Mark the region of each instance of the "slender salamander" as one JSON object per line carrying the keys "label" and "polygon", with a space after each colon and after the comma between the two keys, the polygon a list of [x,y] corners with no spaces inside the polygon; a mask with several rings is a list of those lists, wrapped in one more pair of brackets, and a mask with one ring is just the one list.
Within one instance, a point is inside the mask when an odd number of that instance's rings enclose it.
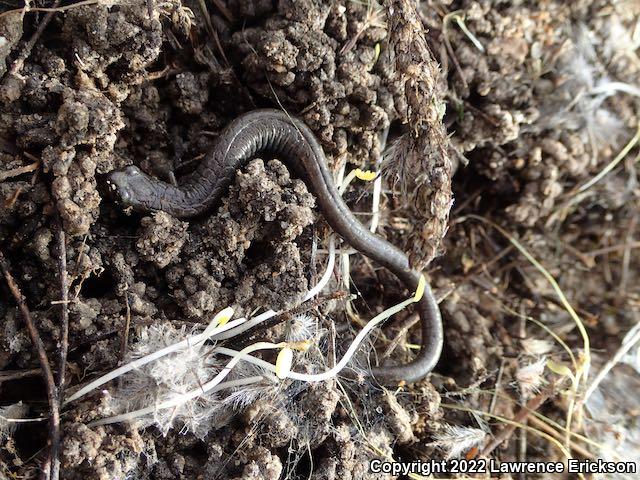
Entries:
{"label": "slender salamander", "polygon": [[[407,256],[392,244],[372,233],[354,216],[338,192],[326,164],[324,152],[310,129],[302,122],[274,109],[261,109],[244,114],[232,122],[221,134],[215,147],[209,151],[194,173],[181,185],[175,186],[147,175],[133,165],[108,174],[108,180],[119,204],[142,212],[162,210],[178,218],[188,218],[206,213],[217,205],[234,179],[236,172],[245,165],[257,154],[263,152],[272,154],[282,161],[311,188],[328,223],[346,242],[395,274],[409,291],[415,291],[421,274],[410,268]],[[426,376],[433,368],[440,357],[443,341],[443,328],[439,309],[429,285],[417,306],[421,321],[421,348],[415,359],[407,364],[373,367],[370,371],[379,382],[401,381],[414,382]]]}

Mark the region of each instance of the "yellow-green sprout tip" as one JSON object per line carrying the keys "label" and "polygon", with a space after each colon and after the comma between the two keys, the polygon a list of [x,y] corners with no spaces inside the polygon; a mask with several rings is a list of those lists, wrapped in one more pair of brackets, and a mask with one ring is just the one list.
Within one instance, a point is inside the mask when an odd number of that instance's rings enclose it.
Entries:
{"label": "yellow-green sprout tip", "polygon": [[218,327],[225,325],[233,317],[234,311],[232,307],[227,307],[221,311],[214,317],[213,324]]}
{"label": "yellow-green sprout tip", "polygon": [[291,342],[287,343],[288,348],[302,352],[304,352],[308,351],[312,344],[313,343],[309,340],[302,340],[304,341]]}
{"label": "yellow-green sprout tip", "polygon": [[285,379],[291,370],[293,359],[293,350],[288,347],[284,347],[279,353],[276,360],[275,371],[276,374],[279,379]]}
{"label": "yellow-green sprout tip", "polygon": [[424,294],[426,287],[426,280],[424,276],[425,275],[421,275],[413,298],[414,302],[416,302],[420,301]]}
{"label": "yellow-green sprout tip", "polygon": [[371,181],[375,179],[376,177],[376,172],[368,170],[364,171],[358,168],[354,170],[354,172],[357,178],[363,181]]}

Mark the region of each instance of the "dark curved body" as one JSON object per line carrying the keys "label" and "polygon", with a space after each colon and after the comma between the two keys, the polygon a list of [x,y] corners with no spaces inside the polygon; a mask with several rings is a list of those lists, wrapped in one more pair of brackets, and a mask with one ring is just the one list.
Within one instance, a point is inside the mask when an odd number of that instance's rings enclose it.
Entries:
{"label": "dark curved body", "polygon": [[[174,186],[148,176],[135,167],[109,173],[109,183],[123,204],[142,211],[161,210],[179,218],[191,217],[202,214],[212,209],[225,193],[237,171],[259,152],[272,153],[310,186],[317,199],[319,207],[331,227],[354,248],[388,269],[398,277],[409,291],[415,291],[420,274],[410,268],[407,256],[393,245],[372,233],[357,220],[339,194],[328,171],[323,150],[308,127],[303,123],[278,110],[265,109],[250,112],[233,121],[220,136],[217,145],[210,151],[192,176],[182,185]],[[413,361],[404,365],[375,367],[370,370],[379,381],[417,381],[429,373],[438,361],[442,349],[443,335],[440,311],[431,290],[428,285],[424,295],[417,305],[421,321],[421,350]]]}

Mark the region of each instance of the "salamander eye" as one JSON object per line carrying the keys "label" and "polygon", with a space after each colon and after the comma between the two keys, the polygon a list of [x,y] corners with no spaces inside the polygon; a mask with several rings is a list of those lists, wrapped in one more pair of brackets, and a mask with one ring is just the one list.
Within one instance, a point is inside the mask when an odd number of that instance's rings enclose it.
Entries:
{"label": "salamander eye", "polygon": [[128,176],[138,176],[142,174],[142,173],[138,167],[133,165],[131,166],[127,166],[124,171],[124,173]]}
{"label": "salamander eye", "polygon": [[128,188],[119,188],[117,193],[119,198],[120,202],[125,205],[129,204],[131,199],[131,194]]}

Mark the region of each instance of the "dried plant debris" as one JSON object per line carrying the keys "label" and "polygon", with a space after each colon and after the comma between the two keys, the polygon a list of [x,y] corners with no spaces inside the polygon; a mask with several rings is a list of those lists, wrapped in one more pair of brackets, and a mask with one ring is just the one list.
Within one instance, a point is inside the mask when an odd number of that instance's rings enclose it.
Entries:
{"label": "dried plant debris", "polygon": [[419,227],[410,234],[408,244],[412,263],[418,268],[424,267],[436,256],[442,238],[446,231],[452,200],[451,185],[452,165],[449,156],[449,146],[442,120],[446,107],[443,101],[443,89],[440,72],[427,44],[424,30],[411,1],[400,0],[389,2],[387,7],[389,23],[389,46],[395,80],[404,94],[406,104],[405,111],[401,112],[401,119],[409,125],[410,131],[397,140],[387,156],[387,167],[395,183],[399,185],[403,196],[411,199],[412,216]]}
{"label": "dried plant debris", "polygon": [[[0,10],[0,249],[11,265],[55,371],[60,345],[60,311],[67,308],[70,330],[62,424],[62,478],[391,479],[393,475],[370,473],[369,461],[469,459],[488,455],[501,461],[564,461],[566,451],[576,458],[636,459],[638,351],[637,347],[639,243],[638,134],[640,99],[640,8],[636,2],[548,0],[544,2],[353,0],[90,1],[44,11],[55,2],[7,2]],[[425,271],[440,302],[446,329],[442,361],[426,381],[384,389],[363,374],[373,361],[410,361],[421,344],[410,307],[412,293],[332,236],[315,208],[314,193],[279,161],[264,154],[239,171],[216,212],[183,222],[164,213],[124,212],[109,196],[101,176],[115,168],[132,165],[169,182],[187,179],[229,122],[252,108],[278,107],[302,119],[320,140],[334,178],[353,178],[352,169],[371,170],[371,183],[359,177],[345,189],[344,199],[362,222],[410,254],[412,266]],[[47,462],[47,408],[29,335],[2,278],[0,290],[0,478],[39,478]],[[70,302],[61,306],[57,224],[65,231]],[[402,301],[409,302],[350,352],[350,345],[369,320]],[[257,316],[271,325],[238,333],[230,330]],[[227,340],[213,334],[197,343],[198,335],[229,327]],[[216,315],[230,307],[235,313],[219,324]],[[140,361],[169,348],[175,349],[146,363]],[[76,398],[83,388],[107,380]]]}
{"label": "dried plant debris", "polygon": [[[637,56],[628,54],[634,39],[633,8],[626,10],[617,5],[609,12],[602,2],[591,5],[591,12],[584,3],[576,2],[531,6],[524,5],[501,11],[492,7],[489,2],[458,2],[456,13],[483,47],[481,52],[461,28],[438,26],[438,40],[447,35],[453,51],[441,60],[447,65],[452,88],[448,93],[450,100],[447,116],[453,144],[458,152],[471,162],[470,168],[494,181],[492,188],[516,200],[506,208],[512,220],[530,227],[546,219],[554,210],[567,185],[584,179],[614,150],[636,125],[632,111],[623,105],[639,93],[637,85],[629,80],[638,69]],[[424,8],[423,12],[429,26],[435,26],[442,21],[435,18],[437,11]],[[593,12],[602,10],[608,13],[597,20],[592,17]],[[480,108],[471,100],[475,94],[483,100]],[[582,20],[571,21],[571,14]],[[534,21],[538,28],[530,28]]]}
{"label": "dried plant debris", "polygon": [[480,445],[484,442],[488,433],[481,429],[469,427],[464,427],[446,424],[444,426],[443,431],[438,433],[434,436],[435,440],[434,444],[443,450],[447,459],[457,458],[471,449]]}

